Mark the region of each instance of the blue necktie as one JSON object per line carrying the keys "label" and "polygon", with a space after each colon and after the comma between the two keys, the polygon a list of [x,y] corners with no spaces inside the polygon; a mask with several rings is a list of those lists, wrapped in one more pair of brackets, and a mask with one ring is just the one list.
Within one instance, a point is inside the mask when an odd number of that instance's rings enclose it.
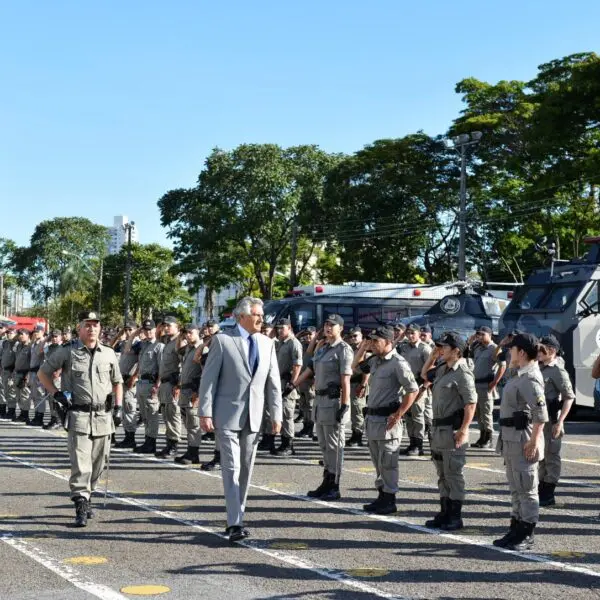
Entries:
{"label": "blue necktie", "polygon": [[256,371],[258,364],[258,358],[257,347],[256,342],[252,335],[248,337],[249,344],[249,364],[252,375],[254,375]]}

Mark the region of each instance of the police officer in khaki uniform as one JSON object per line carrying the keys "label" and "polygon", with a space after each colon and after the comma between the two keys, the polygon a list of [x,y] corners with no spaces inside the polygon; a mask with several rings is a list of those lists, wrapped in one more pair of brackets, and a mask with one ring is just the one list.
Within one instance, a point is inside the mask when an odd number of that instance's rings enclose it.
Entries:
{"label": "police officer in khaki uniform", "polygon": [[136,373],[137,380],[136,387],[136,396],[140,413],[145,429],[145,442],[140,446],[136,447],[135,452],[142,454],[154,454],[156,450],[156,442],[159,431],[159,408],[158,391],[160,382],[159,377],[159,369],[164,345],[157,337],[157,330],[155,320],[147,319],[141,324],[145,336],[140,345],[138,357],[138,367]]}
{"label": "police officer in khaki uniform", "polygon": [[[92,516],[90,503],[91,495],[103,470],[110,448],[110,438],[114,429],[111,407],[114,398],[115,407],[120,408],[122,400],[122,379],[116,356],[112,348],[99,343],[101,328],[99,317],[96,313],[87,311],[79,315],[79,338],[81,342],[81,348],[63,347],[46,359],[38,373],[40,381],[61,405],[67,408],[67,420],[68,440],[71,474],[69,481],[71,496],[76,508],[76,526],[83,527],[87,525],[87,519]],[[58,391],[53,382],[53,375],[58,369],[62,371],[63,391]],[[65,391],[70,392],[70,399]]]}
{"label": "police officer in khaki uniform", "polygon": [[136,375],[141,341],[138,336],[143,332],[138,331],[136,322],[129,321],[117,334],[111,345],[118,356],[120,370],[123,380],[122,422],[125,438],[116,444],[115,448],[136,448],[135,434],[138,426],[138,412],[136,392]]}
{"label": "police officer in khaki uniform", "polygon": [[[363,507],[365,511],[380,514],[396,513],[396,495],[398,491],[399,477],[398,463],[402,432],[402,419],[415,399],[418,386],[408,363],[398,355],[394,348],[394,331],[392,327],[384,326],[376,329],[357,349],[352,366],[354,370],[359,369],[364,373],[370,374],[368,403],[366,409],[366,425],[370,455],[376,470],[375,486],[379,493],[378,498]],[[368,352],[372,352],[373,356],[366,358]]]}
{"label": "police officer in khaki uniform", "polygon": [[503,457],[512,500],[511,520],[509,529],[505,536],[492,542],[497,546],[514,550],[528,550],[534,545],[534,530],[539,517],[538,474],[538,463],[544,456],[543,430],[548,417],[544,391],[544,381],[537,362],[539,347],[538,339],[532,334],[523,333],[515,336],[510,343],[510,365],[517,369],[516,374],[508,380],[504,388],[500,408],[500,437],[498,441],[498,447]]}
{"label": "police officer in khaki uniform", "polygon": [[[423,343],[420,339],[420,330],[417,325],[411,324],[406,328],[406,341],[397,346],[397,351],[409,364],[416,380],[419,385],[422,383],[421,375],[421,371],[432,351],[429,345]],[[411,409],[405,418],[407,433],[409,437],[409,446],[400,453],[410,457],[424,456],[423,442],[425,435],[425,399],[423,394],[421,397],[413,403]]]}
{"label": "police officer in khaki uniform", "polygon": [[307,496],[327,500],[335,500],[340,498],[339,486],[340,470],[343,458],[345,424],[348,420],[350,397],[350,377],[352,373],[353,350],[342,338],[344,319],[338,314],[329,314],[324,323],[324,338],[316,345],[316,350],[308,367],[293,384],[296,387],[314,374],[315,380],[315,399],[313,414],[319,445],[323,456],[324,472],[322,483],[314,490],[308,492]]}
{"label": "police officer in khaki uniform", "polygon": [[181,433],[181,416],[178,403],[178,387],[180,376],[180,364],[179,343],[180,333],[176,318],[169,315],[163,319],[164,346],[159,367],[160,386],[158,390],[160,403],[166,428],[166,445],[163,450],[154,454],[159,458],[172,458],[176,456]]}
{"label": "police officer in khaki uniform", "polygon": [[431,447],[432,458],[437,471],[441,510],[435,517],[424,524],[428,527],[434,527],[449,531],[463,528],[462,507],[465,495],[464,467],[466,462],[466,451],[468,444],[469,427],[474,416],[477,398],[473,374],[463,356],[467,346],[466,340],[456,332],[446,332],[436,343],[435,357],[439,356],[441,360],[433,373],[432,404],[433,413]]}
{"label": "police officer in khaki uniform", "polygon": [[14,373],[16,357],[15,348],[18,343],[16,332],[13,328],[6,332],[6,337],[2,345],[3,348],[1,360],[2,372],[2,383],[4,391],[4,396],[7,407],[5,419],[9,420],[16,420],[16,408],[17,404],[14,377]]}
{"label": "police officer in khaki uniform", "polygon": [[[298,404],[302,416],[303,426],[301,430],[294,435],[298,438],[313,438],[314,432],[314,424],[312,420],[312,414],[315,396],[314,383],[314,378],[310,378],[303,381],[298,390],[300,396]],[[315,327],[309,326],[297,336],[303,347],[303,363],[301,371],[302,373],[306,368],[310,358],[307,353],[307,349],[310,344],[317,334]]]}
{"label": "police officer in khaki uniform", "polygon": [[20,410],[19,416],[14,418],[13,421],[27,423],[29,423],[29,412],[31,405],[31,392],[28,385],[29,379],[29,368],[31,357],[31,334],[29,330],[23,328],[18,331],[18,344],[15,349],[16,354],[15,363],[15,370],[14,374],[16,395],[16,400]]}
{"label": "police officer in khaki uniform", "polygon": [[480,431],[480,438],[470,447],[481,448],[492,448],[493,440],[493,412],[494,400],[499,397],[496,388],[506,369],[506,364],[498,361],[499,354],[497,345],[492,340],[492,329],[486,326],[482,326],[475,332],[475,340],[471,347],[471,353],[474,365],[473,369],[475,378],[475,383],[478,397],[476,415]]}
{"label": "police officer in khaki uniform", "polygon": [[30,397],[34,407],[34,419],[29,421],[27,425],[43,427],[43,423],[46,406],[46,392],[39,382],[37,372],[44,359],[44,348],[46,341],[44,337],[44,332],[45,328],[43,324],[39,324],[35,326],[31,336],[31,345],[28,383],[30,390]]}
{"label": "police officer in khaki uniform", "polygon": [[561,473],[561,447],[564,434],[564,422],[568,415],[574,401],[575,397],[569,376],[563,365],[557,360],[560,349],[560,344],[554,335],[548,335],[540,339],[540,351],[538,355],[539,364],[544,383],[544,392],[549,418],[544,427],[544,438],[545,442],[544,457],[539,464],[539,482],[538,489],[540,506],[550,506],[555,504],[554,492]]}
{"label": "police officer in khaki uniform", "polygon": [[[363,411],[366,405],[367,387],[369,374],[354,368],[350,381],[351,387],[351,400],[350,417],[352,433],[350,438],[346,441],[346,447],[363,446],[364,420]],[[355,354],[363,341],[362,329],[359,327],[352,327],[349,332],[349,344]]]}
{"label": "police officer in khaki uniform", "polygon": [[175,458],[175,462],[179,464],[200,464],[199,453],[202,433],[198,413],[198,391],[200,383],[202,365],[194,360],[196,352],[201,344],[198,325],[189,324],[182,330],[186,343],[180,348],[181,360],[181,376],[179,396],[179,405],[185,416],[185,423],[187,434],[187,449],[184,454]]}
{"label": "police officer in khaki uniform", "polygon": [[[47,342],[44,349],[44,360],[51,356],[62,347],[62,334],[61,330],[56,329],[51,331]],[[50,430],[60,429],[62,425],[59,418],[54,399],[50,396],[49,399],[51,419],[47,424],[43,425],[43,429]],[[53,374],[53,383],[57,390],[61,390],[61,374],[59,370]]]}
{"label": "police officer in khaki uniform", "polygon": [[299,396],[298,391],[289,384],[298,378],[303,362],[303,352],[302,345],[294,335],[292,330],[291,321],[286,318],[281,318],[274,323],[277,336],[275,347],[281,381],[281,388],[284,392],[282,399],[283,419],[281,433],[281,445],[270,453],[276,456],[287,456],[295,454],[293,443],[295,432],[294,421],[296,402]]}
{"label": "police officer in khaki uniform", "polygon": [[[0,367],[0,419],[6,419],[7,408],[5,395],[4,388],[1,377],[2,375],[2,370],[1,366]],[[0,324],[0,365],[1,365],[1,360],[4,342],[6,335],[7,330],[6,325]]]}

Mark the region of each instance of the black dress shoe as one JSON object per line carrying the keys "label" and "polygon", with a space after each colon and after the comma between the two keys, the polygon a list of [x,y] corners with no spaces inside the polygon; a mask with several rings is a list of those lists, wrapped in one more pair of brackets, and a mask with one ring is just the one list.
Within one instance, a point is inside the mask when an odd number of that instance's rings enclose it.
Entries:
{"label": "black dress shoe", "polygon": [[226,532],[229,536],[229,542],[235,542],[240,541],[250,536],[250,534],[247,529],[240,526],[231,526],[226,528]]}

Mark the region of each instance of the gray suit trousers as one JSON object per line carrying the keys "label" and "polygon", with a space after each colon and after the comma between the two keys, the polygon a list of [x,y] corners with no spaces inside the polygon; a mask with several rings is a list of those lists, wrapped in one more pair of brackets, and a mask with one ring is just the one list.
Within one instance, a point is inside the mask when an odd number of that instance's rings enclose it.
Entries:
{"label": "gray suit trousers", "polygon": [[259,432],[251,432],[247,422],[242,431],[236,431],[225,429],[216,429],[216,441],[221,452],[221,469],[225,498],[228,526],[242,526],[249,484],[253,469]]}

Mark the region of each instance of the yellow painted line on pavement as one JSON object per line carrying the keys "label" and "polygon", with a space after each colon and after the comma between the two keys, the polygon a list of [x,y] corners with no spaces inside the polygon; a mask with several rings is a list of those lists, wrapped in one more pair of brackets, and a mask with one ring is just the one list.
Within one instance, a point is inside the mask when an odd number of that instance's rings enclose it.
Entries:
{"label": "yellow painted line on pavement", "polygon": [[585,557],[585,553],[581,552],[567,551],[556,551],[551,553],[552,556],[562,558],[581,558]]}
{"label": "yellow painted line on pavement", "polygon": [[120,592],[125,594],[132,595],[149,596],[154,595],[158,595],[166,593],[172,590],[168,587],[163,585],[147,584],[142,585],[134,585],[126,586],[120,589]]}
{"label": "yellow painted line on pavement", "polygon": [[382,577],[388,575],[391,571],[381,568],[357,568],[345,571],[348,575],[356,577]]}
{"label": "yellow painted line on pavement", "polygon": [[14,451],[10,451],[6,452],[7,454],[14,455],[32,455],[33,453],[32,451],[22,450],[16,450]]}
{"label": "yellow painted line on pavement", "polygon": [[307,543],[297,542],[272,542],[268,547],[273,549],[286,550],[305,550],[309,548],[309,546]]}
{"label": "yellow painted line on pavement", "polygon": [[373,467],[359,467],[357,470],[362,473],[372,473],[376,472],[376,469]]}
{"label": "yellow painted line on pavement", "polygon": [[580,458],[570,462],[575,462],[587,464],[600,464],[600,459],[598,458]]}
{"label": "yellow painted line on pavement", "polygon": [[473,467],[484,468],[490,467],[491,465],[490,463],[480,462],[468,462],[469,466]]}
{"label": "yellow painted line on pavement", "polygon": [[0,514],[0,519],[12,519],[19,518],[19,516],[15,514]]}
{"label": "yellow painted line on pavement", "polygon": [[87,565],[85,566],[104,564],[108,562],[108,558],[100,556],[78,556],[69,558],[63,560],[64,564],[83,565]]}

